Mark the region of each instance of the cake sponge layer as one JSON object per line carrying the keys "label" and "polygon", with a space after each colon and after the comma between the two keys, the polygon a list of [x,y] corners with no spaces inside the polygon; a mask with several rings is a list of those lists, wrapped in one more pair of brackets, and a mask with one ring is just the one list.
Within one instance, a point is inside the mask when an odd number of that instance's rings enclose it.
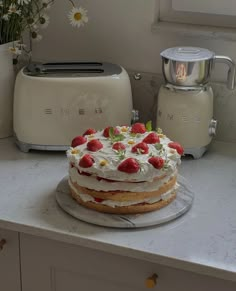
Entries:
{"label": "cake sponge layer", "polygon": [[160,209],[171,203],[175,198],[176,196],[176,193],[174,189],[169,199],[165,200],[161,200],[155,203],[151,204],[144,204],[146,203],[136,205],[117,207],[110,207],[106,205],[93,203],[94,202],[85,202],[81,199],[80,198],[72,188],[71,190],[71,196],[80,204],[90,209],[95,210],[99,212],[114,214],[139,214],[149,212]]}
{"label": "cake sponge layer", "polygon": [[161,185],[157,190],[153,191],[134,192],[126,191],[112,191],[106,192],[102,191],[98,191],[84,187],[81,186],[74,182],[70,181],[74,188],[75,187],[79,194],[80,193],[87,194],[95,198],[97,198],[115,201],[131,201],[140,200],[157,197],[175,188],[177,178],[176,174],[175,176],[170,177],[170,179]]}

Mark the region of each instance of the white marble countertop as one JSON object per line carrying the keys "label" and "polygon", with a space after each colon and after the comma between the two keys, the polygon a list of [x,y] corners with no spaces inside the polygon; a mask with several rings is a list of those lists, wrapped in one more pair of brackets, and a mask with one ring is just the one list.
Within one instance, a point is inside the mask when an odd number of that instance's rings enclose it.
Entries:
{"label": "white marble countertop", "polygon": [[47,152],[37,152],[23,153],[18,150],[11,139],[0,139],[0,227],[12,230],[80,245],[112,253],[150,261],[181,269],[188,270],[221,278],[236,281],[236,144],[216,142],[212,145],[209,152],[200,160],[184,159],[180,168],[180,173],[192,184],[195,194],[195,198],[192,208],[183,216],[169,223],[160,226],[137,229],[115,229],[96,226],[79,221],[65,213],[57,204],[55,200],[55,190],[58,183],[67,173],[67,162],[65,153]]}

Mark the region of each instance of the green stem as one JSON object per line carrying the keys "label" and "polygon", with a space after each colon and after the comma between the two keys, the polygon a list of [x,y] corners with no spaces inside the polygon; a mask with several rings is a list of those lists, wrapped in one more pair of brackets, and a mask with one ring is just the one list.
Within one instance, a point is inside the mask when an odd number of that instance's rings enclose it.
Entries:
{"label": "green stem", "polygon": [[71,0],[67,0],[73,5],[71,6],[75,7],[75,5],[73,1]]}

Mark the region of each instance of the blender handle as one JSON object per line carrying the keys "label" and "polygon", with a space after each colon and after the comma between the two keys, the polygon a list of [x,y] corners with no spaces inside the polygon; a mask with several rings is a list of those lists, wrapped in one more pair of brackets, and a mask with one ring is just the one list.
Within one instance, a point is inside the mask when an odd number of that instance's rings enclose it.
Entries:
{"label": "blender handle", "polygon": [[226,56],[217,55],[214,57],[214,61],[216,62],[223,63],[227,64],[229,68],[227,78],[227,88],[231,90],[233,90],[235,86],[235,64],[232,59]]}

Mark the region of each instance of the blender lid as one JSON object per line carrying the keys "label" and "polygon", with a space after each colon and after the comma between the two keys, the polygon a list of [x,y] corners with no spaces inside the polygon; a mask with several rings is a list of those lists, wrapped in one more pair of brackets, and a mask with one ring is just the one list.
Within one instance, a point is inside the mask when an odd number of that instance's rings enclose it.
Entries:
{"label": "blender lid", "polygon": [[186,62],[190,62],[207,60],[213,58],[215,54],[211,51],[207,49],[195,47],[172,47],[162,51],[160,55],[165,58],[176,61]]}

